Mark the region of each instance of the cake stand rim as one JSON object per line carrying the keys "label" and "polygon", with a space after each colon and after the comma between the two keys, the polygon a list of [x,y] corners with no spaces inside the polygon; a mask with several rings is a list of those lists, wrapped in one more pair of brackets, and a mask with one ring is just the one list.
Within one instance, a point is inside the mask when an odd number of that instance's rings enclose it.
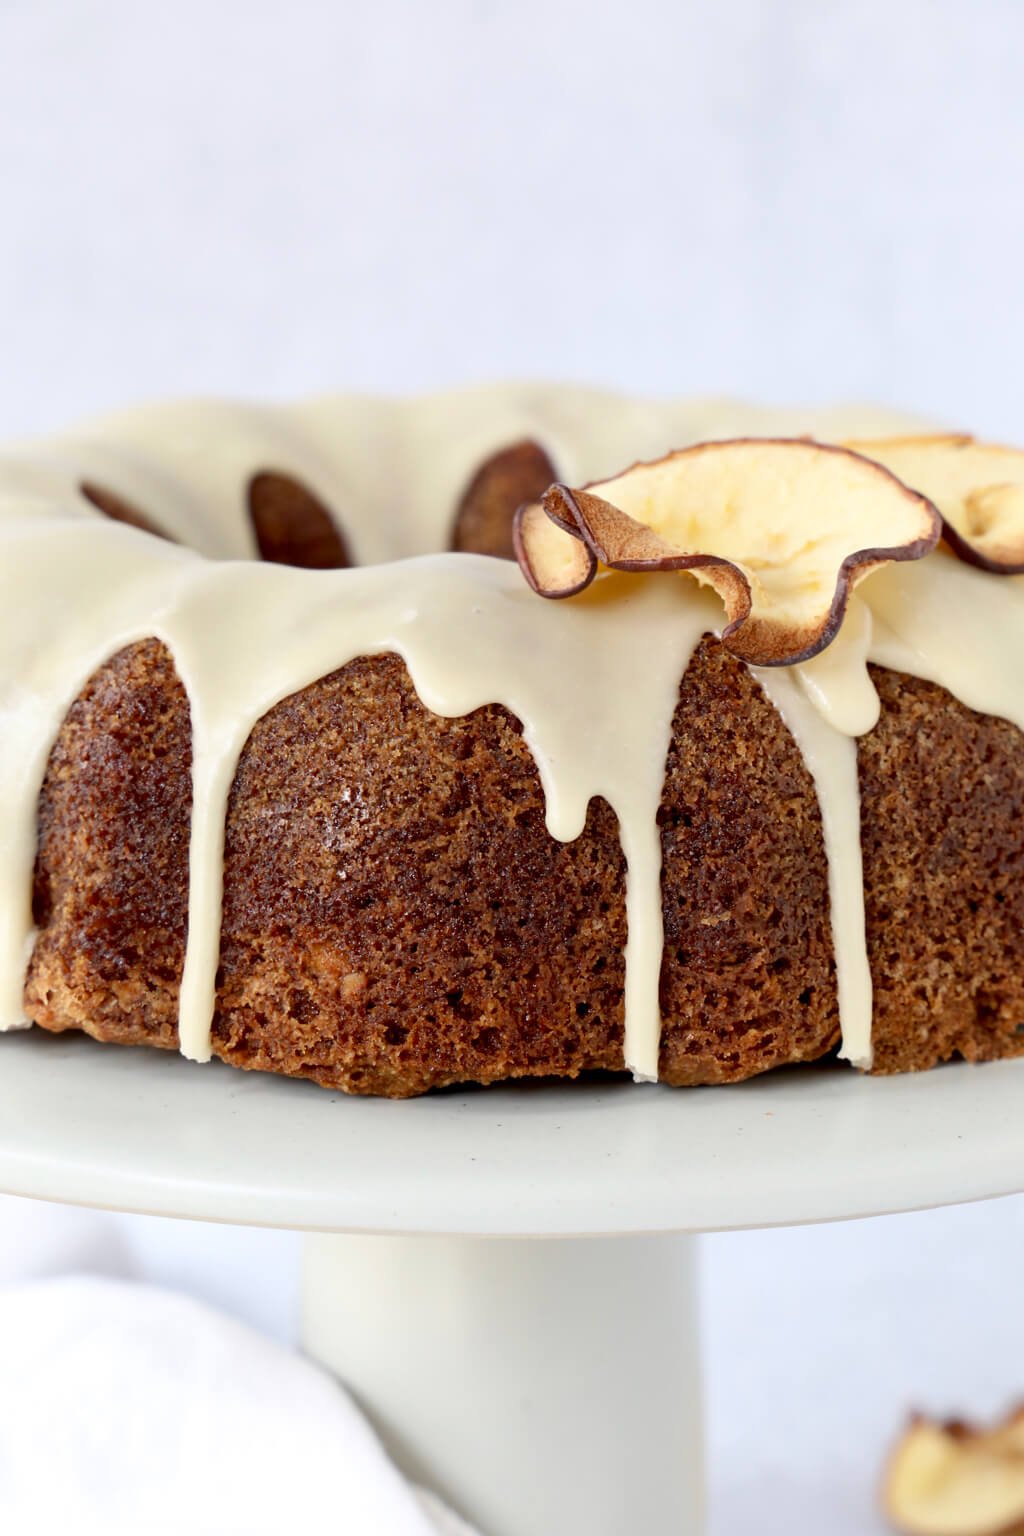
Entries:
{"label": "cake stand rim", "polygon": [[908,1077],[872,1079],[839,1069],[788,1069],[741,1085],[682,1091],[620,1082],[499,1086],[399,1102],[352,1098],[263,1074],[237,1072],[216,1062],[205,1068],[143,1048],[105,1048],[79,1036],[51,1037],[31,1031],[0,1039],[0,1190],[16,1195],[131,1212],[305,1231],[536,1237],[606,1236],[733,1230],[851,1219],[1008,1196],[1024,1190],[1024,1060],[950,1066]]}

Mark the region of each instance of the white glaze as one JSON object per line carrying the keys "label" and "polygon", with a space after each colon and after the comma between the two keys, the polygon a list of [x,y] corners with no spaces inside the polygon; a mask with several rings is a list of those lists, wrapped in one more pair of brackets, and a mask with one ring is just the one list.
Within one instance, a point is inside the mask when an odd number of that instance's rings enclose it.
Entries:
{"label": "white glaze", "polygon": [[[45,443],[14,447],[0,462],[0,1027],[21,1025],[24,970],[32,940],[30,901],[37,798],[50,748],[70,702],[97,666],[129,642],[153,635],[168,644],[190,700],[194,756],[188,940],[180,1008],[181,1049],[196,1059],[208,1059],[219,941],[225,809],[239,754],[255,721],[279,700],[356,656],[394,650],[405,659],[419,697],[435,713],[452,716],[498,702],[520,717],[542,781],[549,830],[562,841],[579,836],[591,797],[605,796],[618,817],[627,867],[626,1062],[639,1079],[657,1077],[662,919],[657,811],[679,682],[699,637],[723,622],[717,599],[686,576],[635,578],[605,575],[576,600],[548,604],[532,595],[513,564],[443,553],[460,493],[483,458],[523,436],[540,440],[570,484],[609,475],[627,463],[712,436],[813,432],[826,439],[899,430],[907,421],[868,411],[783,413],[723,402],[644,403],[579,389],[509,385],[412,402],[334,399],[277,408],[208,402],[143,408]],[[1024,602],[1021,582],[985,576],[942,555],[877,573],[862,584],[837,641],[810,664],[756,674],[793,733],[816,783],[826,841],[844,1056],[870,1065],[871,990],[864,935],[855,740],[877,717],[878,701],[865,668],[868,658],[941,682],[971,706],[1024,723]],[[361,569],[313,573],[257,563],[244,497],[250,477],[263,468],[293,474],[338,513]],[[79,495],[80,482],[91,479],[135,504],[188,549],[110,522]]]}
{"label": "white glaze", "polygon": [[[837,993],[842,1033],[841,1057],[866,1070],[872,1063],[872,985],[865,938],[865,916],[860,831],[860,801],[855,737],[837,728],[816,708],[809,690],[800,686],[797,675],[801,668],[752,669],[789,729],[814,780],[821,813],[824,843],[827,858],[831,921],[836,970]],[[861,671],[871,687],[865,668]]]}

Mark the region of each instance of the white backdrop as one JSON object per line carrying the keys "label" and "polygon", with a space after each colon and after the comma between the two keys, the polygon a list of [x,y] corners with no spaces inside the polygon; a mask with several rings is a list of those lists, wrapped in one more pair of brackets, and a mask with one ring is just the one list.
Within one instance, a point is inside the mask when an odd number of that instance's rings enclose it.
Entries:
{"label": "white backdrop", "polygon": [[343,384],[395,391],[506,373],[566,376],[656,391],[735,390],[774,399],[871,396],[1002,433],[1017,428],[1015,373],[1024,352],[1021,68],[1024,63],[1024,14],[1015,0],[634,0],[616,10],[587,0],[378,0],[363,7],[337,0],[181,0],[163,7],[122,0],[1,0],[0,344],[5,427],[45,425],[86,407],[169,390],[297,391]]}
{"label": "white backdrop", "polygon": [[[8,435],[142,396],[215,390],[275,395],[346,386],[397,392],[508,374],[568,377],[655,392],[732,391],[779,401],[874,398],[1008,438],[1021,435],[1024,7],[1013,0],[716,0],[635,0],[619,9],[564,0],[337,3],[186,0],[160,7],[124,0],[0,0],[0,430]],[[813,1231],[716,1239],[706,1246],[716,1536],[872,1532],[871,1484],[885,1437],[911,1399],[942,1409],[991,1410],[1024,1387],[1024,1310],[1018,1300],[1024,1205],[997,1206]],[[284,1335],[291,1328],[296,1246],[286,1237],[137,1221],[122,1226],[145,1271],[203,1293]]]}

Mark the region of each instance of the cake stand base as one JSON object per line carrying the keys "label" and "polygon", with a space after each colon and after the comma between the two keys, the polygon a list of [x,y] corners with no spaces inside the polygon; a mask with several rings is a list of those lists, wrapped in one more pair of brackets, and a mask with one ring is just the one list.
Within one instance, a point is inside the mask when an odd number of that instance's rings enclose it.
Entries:
{"label": "cake stand base", "polygon": [[327,1236],[307,1239],[301,1338],[308,1353],[342,1379],[371,1418],[393,1458],[407,1475],[437,1492],[487,1536],[620,1536],[631,1530],[650,1536],[697,1536],[703,1527],[703,1470],[694,1239],[676,1236],[528,1240],[425,1236]]}

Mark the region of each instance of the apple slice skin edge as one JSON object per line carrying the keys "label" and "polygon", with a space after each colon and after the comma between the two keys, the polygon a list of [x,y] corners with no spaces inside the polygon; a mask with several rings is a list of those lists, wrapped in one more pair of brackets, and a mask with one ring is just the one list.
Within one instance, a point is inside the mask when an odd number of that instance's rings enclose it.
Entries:
{"label": "apple slice skin edge", "polygon": [[[839,630],[851,592],[858,581],[885,562],[920,559],[934,549],[943,531],[943,520],[930,499],[912,490],[881,464],[851,449],[799,439],[742,438],[698,444],[649,464],[635,464],[625,475],[694,454],[751,447],[798,448],[841,455],[868,465],[917,510],[920,532],[897,545],[854,550],[841,561],[831,601],[819,620],[798,627],[754,613],[749,579],[735,562],[707,551],[689,552],[675,549],[656,533],[587,488],[575,490],[556,482],[544,495],[540,503],[518,509],[514,544],[522,571],[533,590],[548,598],[567,598],[585,589],[595,577],[599,562],[612,569],[631,572],[704,571],[725,605],[727,622],[720,637],[734,655],[754,666],[784,666],[808,660],[827,646]],[[535,566],[532,545],[539,538],[541,508],[554,526],[586,548],[590,559],[580,556],[572,582],[554,588],[546,584]]]}
{"label": "apple slice skin edge", "polygon": [[[597,573],[598,563],[593,553],[575,531],[562,526],[556,519],[552,520],[541,502],[523,504],[517,509],[513,523],[513,549],[521,570],[530,587],[537,595],[550,600],[559,600],[575,596],[589,586]],[[571,537],[573,547],[565,546],[572,561],[575,573],[569,581],[559,585],[544,582],[538,572],[532,547],[534,537],[549,519],[567,538]]]}
{"label": "apple slice skin edge", "polygon": [[[959,450],[967,452],[977,449],[984,453],[1002,453],[1024,461],[1024,452],[999,445],[983,444],[970,434],[958,433],[940,433],[889,439],[854,439],[842,446],[888,468],[884,460],[885,451],[910,446],[926,450],[930,448]],[[994,575],[1024,575],[1024,538],[1020,539],[1013,553],[999,558],[985,553],[947,517],[940,511],[943,540],[957,557],[965,562]],[[875,461],[872,457],[872,448],[883,452],[883,457]]]}

